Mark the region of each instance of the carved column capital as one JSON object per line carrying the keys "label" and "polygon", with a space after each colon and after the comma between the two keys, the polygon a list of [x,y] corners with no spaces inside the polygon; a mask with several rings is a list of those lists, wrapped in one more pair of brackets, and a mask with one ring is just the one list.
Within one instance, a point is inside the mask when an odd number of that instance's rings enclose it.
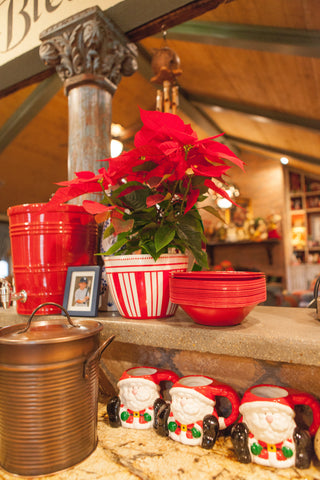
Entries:
{"label": "carved column capital", "polygon": [[59,76],[64,83],[67,91],[80,84],[89,83],[96,83],[106,89],[113,94],[123,75],[130,76],[137,70],[137,47],[128,41],[125,36],[112,21],[103,14],[99,7],[91,7],[43,31],[40,36],[42,43],[40,47],[40,57],[46,65],[54,66]]}

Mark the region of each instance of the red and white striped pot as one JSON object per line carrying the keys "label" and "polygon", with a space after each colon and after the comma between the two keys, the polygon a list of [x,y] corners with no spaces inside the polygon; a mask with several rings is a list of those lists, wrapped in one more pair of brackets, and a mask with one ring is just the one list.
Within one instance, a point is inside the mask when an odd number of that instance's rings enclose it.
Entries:
{"label": "red and white striped pot", "polygon": [[135,319],[163,318],[173,316],[177,308],[176,304],[171,303],[169,296],[169,279],[171,272],[182,272],[187,270],[188,264],[188,256],[184,254],[164,254],[155,262],[151,255],[145,254],[140,254],[136,255],[105,256],[104,260],[108,285],[118,310],[123,317]]}

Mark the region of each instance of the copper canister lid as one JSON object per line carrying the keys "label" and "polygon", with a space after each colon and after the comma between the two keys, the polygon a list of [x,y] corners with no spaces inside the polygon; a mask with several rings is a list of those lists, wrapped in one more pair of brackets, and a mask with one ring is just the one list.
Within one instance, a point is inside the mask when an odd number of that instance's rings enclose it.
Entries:
{"label": "copper canister lid", "polygon": [[[102,324],[94,320],[80,320],[72,321],[67,311],[62,306],[48,302],[37,307],[32,314],[26,324],[19,324],[3,327],[0,331],[0,344],[25,344],[30,343],[35,344],[42,343],[56,343],[72,341],[96,334],[102,329]],[[49,304],[61,307],[67,317],[49,318],[33,320],[35,313],[43,306]]]}
{"label": "copper canister lid", "polygon": [[55,320],[37,321],[26,331],[24,331],[27,324],[19,324],[5,327],[0,330],[0,344],[4,343],[8,344],[37,343],[51,343],[72,341],[95,334],[102,329],[102,324],[99,322],[91,320],[85,321],[81,320],[73,323],[73,326],[67,324],[66,318],[61,320]]}
{"label": "copper canister lid", "polygon": [[[86,358],[90,353],[98,348],[99,344],[99,334],[102,329],[102,324],[97,321],[89,319],[81,319],[73,321],[66,310],[61,306],[54,303],[48,302],[41,305],[35,309],[26,324],[13,325],[5,327],[0,330],[0,368],[11,368],[12,365],[15,368],[33,368],[37,365],[41,365],[56,364],[57,362],[80,361]],[[43,306],[48,304],[56,306],[62,309],[65,313],[66,317],[60,316],[48,318],[39,317],[32,319],[36,312]]]}

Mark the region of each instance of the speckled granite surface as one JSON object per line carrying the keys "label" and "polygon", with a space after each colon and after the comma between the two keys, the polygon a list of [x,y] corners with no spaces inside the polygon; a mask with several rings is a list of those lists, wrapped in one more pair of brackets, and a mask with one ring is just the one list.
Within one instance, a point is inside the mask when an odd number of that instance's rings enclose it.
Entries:
{"label": "speckled granite surface", "polygon": [[[315,317],[315,309],[299,308],[289,308],[258,306],[246,317],[240,325],[229,327],[209,327],[197,324],[185,313],[179,308],[175,316],[165,319],[142,320],[126,319],[120,316],[112,316],[101,313],[97,319],[103,323],[103,336],[115,334],[118,342],[134,344],[141,346],[163,347],[186,351],[207,352],[238,357],[248,357],[260,360],[285,362],[303,365],[320,366],[319,344],[320,340],[320,322]],[[0,317],[0,327],[8,324],[25,322],[29,317],[18,315],[13,308],[7,311],[2,311]]]}
{"label": "speckled granite surface", "polygon": [[[191,447],[183,445],[166,438],[159,437],[153,430],[139,431],[122,428],[112,429],[104,416],[106,407],[101,403],[99,407],[98,427],[99,443],[97,449],[85,460],[78,465],[52,475],[39,477],[43,480],[97,480],[102,479],[125,480],[170,480],[180,479],[185,480],[293,480],[320,480],[320,469],[319,462],[315,461],[308,470],[289,469],[275,469],[263,467],[254,464],[244,465],[237,462],[234,456],[230,439],[226,437],[219,438],[213,449],[208,451],[198,447]],[[0,469],[0,479],[7,480],[14,480],[18,477]]]}
{"label": "speckled granite surface", "polygon": [[[123,370],[134,365],[145,364],[173,369],[180,374],[200,373],[210,375],[231,385],[240,393],[250,385],[261,382],[283,384],[307,391],[320,398],[320,355],[319,351],[320,325],[313,310],[303,309],[268,307],[256,307],[240,326],[225,328],[206,327],[196,324],[180,310],[176,316],[165,320],[129,320],[116,316],[99,315],[99,319],[103,324],[103,336],[116,335],[116,340],[105,352],[102,359],[102,365],[109,382],[107,388],[114,386]],[[45,480],[96,480],[100,479],[129,480],[133,479],[152,480],[163,479],[202,480],[274,480],[291,479],[320,480],[320,465],[316,458],[309,470],[286,469],[275,470],[254,465],[242,465],[235,460],[230,439],[221,437],[211,452],[197,447],[189,447],[158,436],[153,430],[144,432],[120,428],[112,430],[104,417],[105,405],[100,405],[98,426],[99,442],[97,449],[85,460],[78,465],[62,472],[41,478]],[[0,326],[16,323],[24,323],[28,317],[20,316],[12,309],[0,314]],[[0,479],[13,480],[17,477],[0,469]]]}

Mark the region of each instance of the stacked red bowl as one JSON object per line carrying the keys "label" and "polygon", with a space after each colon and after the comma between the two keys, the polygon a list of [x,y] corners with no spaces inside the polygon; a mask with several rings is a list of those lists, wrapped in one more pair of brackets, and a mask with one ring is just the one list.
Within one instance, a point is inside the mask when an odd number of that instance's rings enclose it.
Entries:
{"label": "stacked red bowl", "polygon": [[170,280],[170,298],[171,302],[178,304],[196,323],[214,326],[225,326],[236,325],[240,323],[256,305],[266,300],[266,279],[264,273],[258,272],[224,271],[218,272],[204,271],[206,272],[180,272],[172,273]]}

